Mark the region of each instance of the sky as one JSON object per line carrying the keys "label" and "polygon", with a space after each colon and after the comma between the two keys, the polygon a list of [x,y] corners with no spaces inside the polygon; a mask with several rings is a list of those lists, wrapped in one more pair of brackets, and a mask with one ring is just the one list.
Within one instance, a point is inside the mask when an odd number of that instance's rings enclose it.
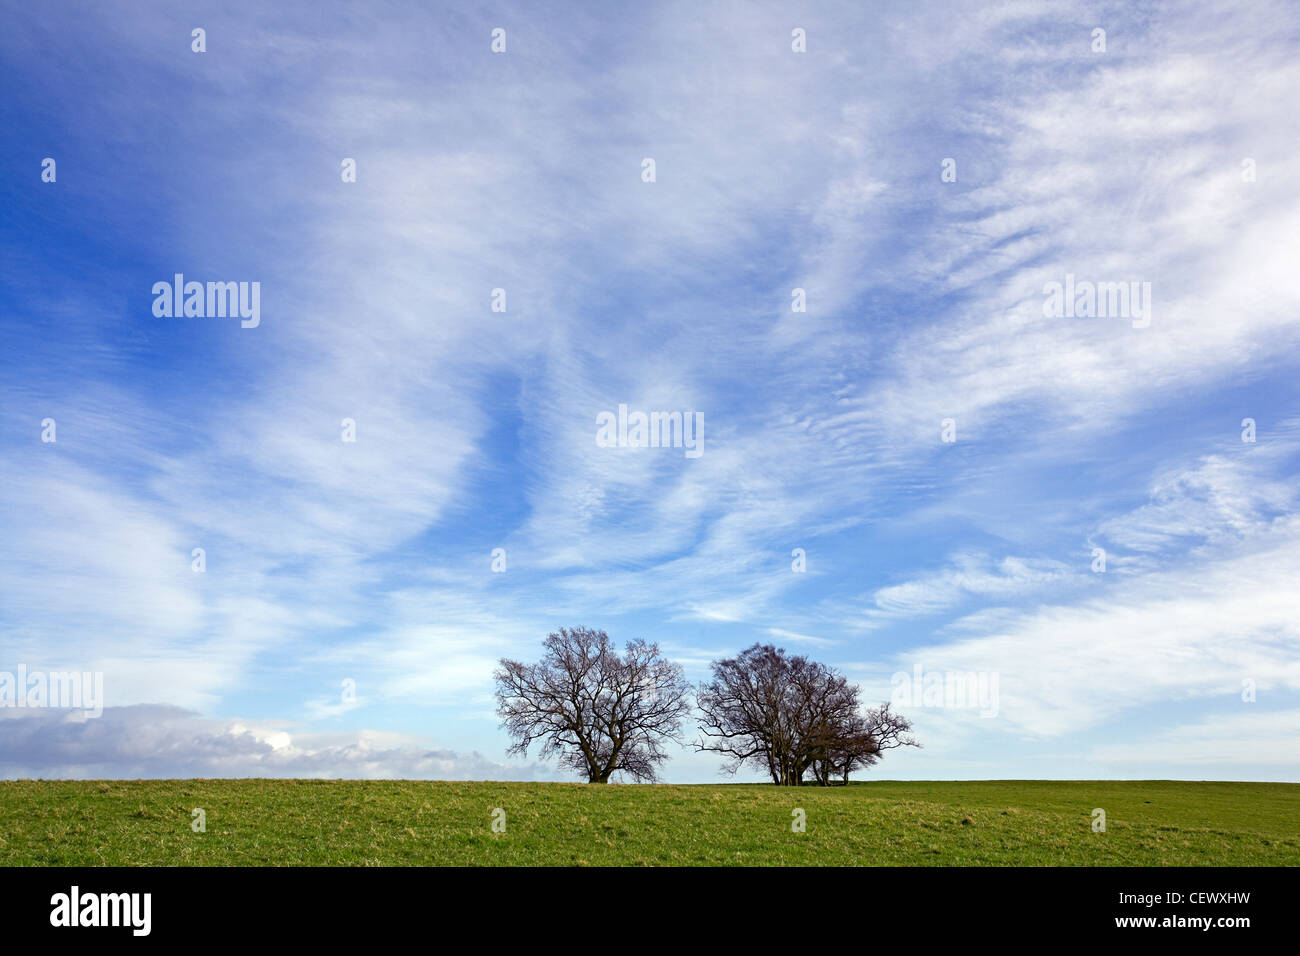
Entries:
{"label": "sky", "polygon": [[[868,775],[898,779],[1155,778],[1300,781],[1300,108],[1300,9],[1292,3],[533,3],[50,3],[0,14],[0,671],[102,674],[103,713],[0,705],[0,778],[266,776],[568,779],[551,761],[508,757],[491,692],[498,659],[536,660],[547,633],[578,624],[655,642],[698,683],[712,661],[762,641],[823,660],[912,719],[923,749],[893,751]],[[703,416],[699,453],[598,441],[597,418],[620,408]],[[257,324],[229,316],[159,315],[154,284],[185,281],[259,283]],[[1131,300],[1052,311],[1051,285],[1123,284]],[[662,771],[668,782],[723,781],[718,758],[681,747]],[[992,698],[907,694],[917,675],[975,675]]]}

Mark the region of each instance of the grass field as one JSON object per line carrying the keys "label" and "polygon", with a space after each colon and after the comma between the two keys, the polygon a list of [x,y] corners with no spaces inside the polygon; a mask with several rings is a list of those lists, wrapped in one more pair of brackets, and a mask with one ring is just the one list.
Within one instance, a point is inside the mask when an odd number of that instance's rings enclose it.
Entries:
{"label": "grass field", "polygon": [[[553,783],[255,780],[0,782],[0,865],[1220,865],[1300,865],[1300,784],[1144,781],[868,782],[847,787],[782,789],[763,785],[605,786]],[[205,810],[207,832],[195,833],[190,825],[194,808]],[[1106,832],[1092,832],[1092,809],[1106,810]],[[805,811],[806,832],[792,832],[795,808]],[[492,813],[505,810],[505,832],[492,832]]]}

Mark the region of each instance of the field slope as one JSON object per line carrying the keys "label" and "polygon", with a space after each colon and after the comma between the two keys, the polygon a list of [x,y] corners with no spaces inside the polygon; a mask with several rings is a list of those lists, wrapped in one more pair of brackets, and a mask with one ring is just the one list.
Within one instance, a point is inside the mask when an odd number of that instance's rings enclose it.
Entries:
{"label": "field slope", "polygon": [[[247,780],[0,782],[0,865],[1300,865],[1300,784],[1146,781],[867,782],[846,787],[782,789],[761,785],[609,786],[551,783]],[[1106,811],[1106,832],[1092,831],[1094,807]],[[206,833],[191,829],[196,807],[205,811]],[[505,832],[492,832],[493,813],[504,810]],[[806,832],[791,832],[797,809],[804,812]]]}

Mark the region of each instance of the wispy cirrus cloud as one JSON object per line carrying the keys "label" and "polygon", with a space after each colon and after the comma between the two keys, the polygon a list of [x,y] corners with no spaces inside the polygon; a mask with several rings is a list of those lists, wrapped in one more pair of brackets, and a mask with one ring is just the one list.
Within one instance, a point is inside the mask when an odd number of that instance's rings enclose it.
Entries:
{"label": "wispy cirrus cloud", "polygon": [[[0,277],[8,305],[0,334],[4,508],[0,521],[0,648],[17,660],[105,670],[111,705],[182,705],[221,720],[305,720],[307,732],[453,737],[491,756],[505,747],[489,711],[493,661],[532,654],[545,632],[577,620],[660,641],[693,670],[756,639],[784,641],[875,678],[915,656],[1003,673],[1004,719],[966,729],[974,741],[1054,739],[1090,753],[1087,734],[1147,706],[1178,727],[1192,701],[1218,702],[1244,674],[1274,694],[1295,695],[1292,613],[1285,599],[1294,512],[1297,316],[1296,18],[1287,3],[1106,6],[1059,2],[906,9],[662,4],[610,16],[582,5],[444,14],[323,8],[317,16],[241,3],[210,13],[208,54],[188,51],[189,16],[169,7],[21,13],[0,45],[0,66],[21,92],[6,105],[5,240],[17,253]],[[262,281],[264,323],[256,330],[149,314],[149,285],[174,274]],[[705,453],[699,460],[595,445],[595,415],[620,404],[705,413]],[[1066,276],[1153,284],[1152,324],[1043,316],[1043,287]],[[1025,774],[1038,753],[1027,742],[1005,749],[1004,772]],[[30,163],[50,151],[59,156],[59,183],[39,184]],[[401,745],[381,749],[397,768],[424,766]],[[505,24],[510,52],[490,53],[489,29]],[[808,32],[808,53],[790,51],[792,17]],[[1107,575],[1090,572],[1091,547],[1108,550]],[[1239,442],[1242,418],[1259,420],[1258,443]],[[38,441],[43,418],[58,420],[58,443]],[[1106,53],[1091,50],[1092,26],[1107,28]],[[344,157],[358,161],[357,182],[340,181]],[[644,157],[657,160],[657,181],[640,181]],[[340,441],[342,419],[356,421],[357,442]],[[488,555],[500,546],[509,569],[495,574]],[[956,442],[940,441],[942,419],[955,420]],[[345,678],[363,706],[343,706]]]}

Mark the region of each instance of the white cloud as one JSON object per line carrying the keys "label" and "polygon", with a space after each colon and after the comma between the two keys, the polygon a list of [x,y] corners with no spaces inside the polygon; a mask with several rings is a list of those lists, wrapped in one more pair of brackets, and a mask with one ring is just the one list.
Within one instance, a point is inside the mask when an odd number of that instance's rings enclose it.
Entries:
{"label": "white cloud", "polygon": [[1241,712],[1233,714],[1216,714],[1197,721],[1138,736],[1134,739],[1100,744],[1091,749],[1089,758],[1098,762],[1126,765],[1138,764],[1145,767],[1178,765],[1202,768],[1208,773],[1220,773],[1216,768],[1246,765],[1270,765],[1289,769],[1300,763],[1300,710],[1256,710],[1243,703]]}
{"label": "white cloud", "polygon": [[890,618],[926,615],[945,611],[973,598],[985,598],[998,601],[1024,596],[1056,584],[1077,571],[1058,561],[1007,557],[994,562],[986,555],[971,553],[953,555],[951,568],[930,573],[903,583],[878,589],[873,596],[875,607],[866,611],[869,618]]}
{"label": "white cloud", "polygon": [[259,777],[456,779],[552,779],[552,770],[541,764],[502,764],[475,753],[462,753],[432,746],[409,735],[363,731],[348,733],[290,733],[279,726],[236,720],[211,720],[176,707],[143,706],[107,708],[99,719],[75,719],[57,710],[19,712],[0,708],[0,761],[6,778],[124,778]]}
{"label": "white cloud", "polygon": [[1109,720],[1149,706],[1215,698],[1235,699],[1245,678],[1273,692],[1300,692],[1300,635],[1292,582],[1300,572],[1300,518],[1292,517],[1261,532],[1238,553],[1204,557],[1178,568],[1135,577],[1097,576],[1098,595],[1073,605],[1045,605],[993,622],[996,630],[943,643],[913,648],[897,656],[895,664],[905,670],[920,662],[927,670],[980,671],[998,673],[1000,685],[999,719],[1020,733],[1033,737],[1049,737],[1087,730]]}

